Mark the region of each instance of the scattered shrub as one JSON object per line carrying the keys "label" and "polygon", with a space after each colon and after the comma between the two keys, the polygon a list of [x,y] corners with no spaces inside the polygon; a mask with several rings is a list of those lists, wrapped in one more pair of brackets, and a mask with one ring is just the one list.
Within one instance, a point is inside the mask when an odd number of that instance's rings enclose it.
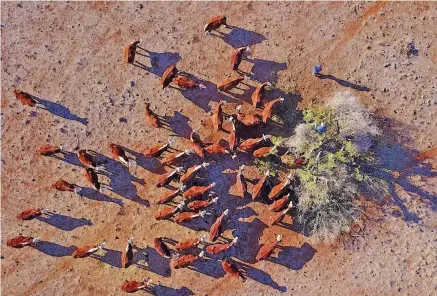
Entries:
{"label": "scattered shrub", "polygon": [[[362,212],[357,201],[367,184],[374,189],[382,189],[382,184],[376,179],[362,171],[362,165],[370,166],[378,161],[370,149],[374,143],[374,137],[381,134],[373,118],[370,110],[361,105],[358,99],[348,92],[337,93],[324,107],[310,107],[303,111],[303,123],[297,126],[293,136],[284,140],[284,144],[299,156],[304,156],[308,162],[301,168],[295,169],[298,180],[295,191],[298,197],[297,214],[298,221],[303,224],[314,240],[322,241],[331,241],[337,237],[343,232],[347,232],[352,224],[360,218]],[[316,126],[327,125],[326,131],[322,132],[317,131]]]}

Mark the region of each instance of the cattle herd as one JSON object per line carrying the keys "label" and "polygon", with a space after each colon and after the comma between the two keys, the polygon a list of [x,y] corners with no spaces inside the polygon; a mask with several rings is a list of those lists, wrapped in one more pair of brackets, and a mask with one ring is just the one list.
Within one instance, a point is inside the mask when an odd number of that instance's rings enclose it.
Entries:
{"label": "cattle herd", "polygon": [[[212,121],[215,132],[223,129],[222,125],[227,123],[231,125],[227,146],[220,143],[204,143],[196,130],[191,131],[190,146],[185,151],[169,153],[169,149],[174,144],[170,139],[168,143],[145,148],[143,152],[145,157],[159,159],[162,166],[168,166],[171,170],[158,178],[157,187],[164,187],[175,181],[181,182],[176,190],[171,190],[157,198],[156,204],[172,204],[177,206],[165,206],[155,213],[155,220],[172,220],[176,223],[183,223],[206,215],[206,208],[214,206],[219,200],[210,193],[217,183],[201,186],[195,184],[196,177],[208,169],[210,163],[204,162],[188,168],[178,167],[182,160],[188,158],[195,154],[204,159],[211,155],[222,155],[229,154],[234,160],[238,149],[252,153],[254,158],[263,158],[277,149],[272,143],[269,135],[263,135],[257,138],[251,138],[241,141],[239,135],[245,128],[268,124],[274,115],[275,107],[284,101],[282,97],[266,102],[265,93],[273,85],[269,82],[259,83],[251,96],[253,107],[258,108],[263,107],[261,114],[243,114],[241,105],[237,107],[236,114],[224,114],[222,108],[226,101],[220,100],[212,111]],[[227,243],[216,242],[224,229],[229,211],[226,209],[216,218],[209,231],[209,237],[203,236],[179,241],[172,251],[163,238],[158,237],[154,239],[154,247],[160,255],[171,260],[171,267],[175,269],[188,267],[203,257],[205,253],[218,254],[226,251],[238,243],[238,237]],[[295,177],[292,173],[275,186],[271,186],[273,180],[268,171],[256,182],[251,193],[247,193],[247,187],[243,165],[238,169],[235,187],[237,196],[243,198],[248,195],[254,200],[258,199],[268,190],[269,208],[274,214],[272,225],[280,223],[293,207],[292,192]],[[103,193],[104,189],[99,181],[99,172],[105,170],[104,165],[97,162],[94,155],[88,150],[77,150],[77,156],[83,167],[83,173],[87,181],[94,189]],[[173,65],[166,70],[161,78],[160,83],[164,92],[168,92],[168,87],[176,85],[179,89],[206,88],[203,84],[194,81]],[[238,69],[243,58],[252,52],[249,46],[236,49],[231,56],[231,68],[238,75],[224,80],[217,85],[218,91],[229,91],[243,81],[251,78]],[[110,144],[109,149],[113,158],[127,166],[135,166],[135,160],[128,158],[123,148],[115,144]],[[282,239],[279,234],[274,240],[261,246],[256,257],[258,261],[268,259]],[[224,272],[245,282],[245,277],[231,258],[227,257],[221,261]],[[7,240],[7,246],[18,248],[35,245],[39,242],[39,238],[18,236]],[[104,247],[104,242],[94,245],[79,247],[70,255],[74,258],[86,258]],[[140,282],[131,280],[121,283],[121,290],[130,293],[146,289],[150,286],[150,279]],[[130,238],[120,257],[122,268],[128,268],[133,262],[133,238]],[[163,123],[161,119],[146,103],[145,110],[145,123],[152,128],[161,128]],[[35,97],[23,91],[14,90],[14,94],[21,104],[33,107],[42,107]],[[279,158],[291,168],[301,167],[306,162],[305,158],[296,156],[288,151]],[[228,27],[224,15],[209,20],[204,29],[206,36],[223,26]],[[125,63],[134,64],[137,47],[142,43],[139,39],[123,49]],[[52,185],[53,189],[80,194],[82,188],[63,180],[59,180]],[[61,146],[45,145],[38,150],[41,156],[53,156],[64,152],[66,148]],[[47,210],[32,208],[18,214],[18,219],[29,220],[39,216],[48,214]],[[202,246],[200,253],[196,251],[198,246]]]}

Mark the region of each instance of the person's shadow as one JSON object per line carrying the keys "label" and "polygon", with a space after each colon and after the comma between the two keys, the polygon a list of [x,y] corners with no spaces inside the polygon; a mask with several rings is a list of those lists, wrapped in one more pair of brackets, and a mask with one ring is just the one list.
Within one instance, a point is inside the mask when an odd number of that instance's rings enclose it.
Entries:
{"label": "person's shadow", "polygon": [[61,214],[51,213],[47,216],[48,217],[44,216],[37,217],[37,219],[53,226],[62,230],[69,231],[71,231],[79,227],[88,226],[90,226],[94,224],[88,219],[84,218],[80,218],[80,219],[67,216]]}
{"label": "person's shadow", "polygon": [[76,121],[84,125],[88,125],[88,120],[89,119],[80,117],[72,113],[71,113],[70,109],[60,104],[42,99],[34,96],[32,96],[37,102],[43,106],[46,110],[55,115],[66,119]]}
{"label": "person's shadow", "polygon": [[363,91],[367,92],[370,91],[370,88],[356,84],[350,82],[342,79],[340,79],[332,75],[329,75],[318,73],[314,75],[320,79],[328,79],[333,80],[339,84],[343,86],[351,88],[359,91]]}

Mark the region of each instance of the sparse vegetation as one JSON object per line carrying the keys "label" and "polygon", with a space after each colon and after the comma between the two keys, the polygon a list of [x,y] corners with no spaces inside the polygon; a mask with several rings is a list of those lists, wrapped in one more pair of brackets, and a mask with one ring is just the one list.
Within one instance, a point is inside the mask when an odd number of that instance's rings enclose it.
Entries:
{"label": "sparse vegetation", "polygon": [[285,92],[288,96],[297,96],[299,95],[299,91],[298,93],[296,86],[292,86],[292,87],[287,88]]}
{"label": "sparse vegetation", "polygon": [[[371,150],[375,137],[381,133],[373,119],[370,111],[360,104],[359,100],[348,93],[338,93],[327,105],[320,107],[312,107],[303,111],[304,122],[296,127],[294,135],[283,142],[295,155],[306,157],[307,163],[302,167],[295,170],[299,181],[295,191],[298,197],[298,211],[297,218],[316,241],[333,241],[340,233],[349,231],[351,225],[360,219],[362,212],[356,201],[360,198],[361,183],[373,183],[372,177],[361,171],[362,164],[369,165],[377,161]],[[328,126],[325,130],[319,127]]]}

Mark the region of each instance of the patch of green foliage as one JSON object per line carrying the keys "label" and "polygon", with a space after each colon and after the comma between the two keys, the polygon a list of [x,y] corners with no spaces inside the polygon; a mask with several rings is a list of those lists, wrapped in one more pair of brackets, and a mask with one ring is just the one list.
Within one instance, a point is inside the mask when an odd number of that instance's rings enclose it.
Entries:
{"label": "patch of green foliage", "polygon": [[[361,209],[355,204],[360,195],[359,191],[360,183],[370,179],[367,175],[361,171],[359,163],[370,163],[375,161],[370,152],[358,152],[352,140],[353,137],[346,137],[338,131],[343,128],[338,124],[336,110],[328,107],[312,107],[303,111],[304,125],[298,139],[291,139],[291,143],[298,141],[303,144],[298,147],[297,154],[306,158],[307,162],[303,167],[295,169],[299,181],[296,192],[299,199],[298,206],[298,220],[302,222],[313,237],[323,241],[332,239],[348,229],[350,225],[360,216]],[[323,123],[329,127],[323,134],[316,131],[315,126]]]}
{"label": "patch of green foliage", "polygon": [[271,160],[272,159],[268,157],[266,158],[259,158],[261,159],[256,158],[254,161],[255,166],[256,166],[258,171],[260,174],[264,174],[267,171],[269,171],[271,176],[276,177],[278,173],[278,166],[275,162]]}
{"label": "patch of green foliage", "polygon": [[296,86],[294,86],[287,88],[285,91],[285,93],[289,96],[299,96],[300,94],[297,89]]}

